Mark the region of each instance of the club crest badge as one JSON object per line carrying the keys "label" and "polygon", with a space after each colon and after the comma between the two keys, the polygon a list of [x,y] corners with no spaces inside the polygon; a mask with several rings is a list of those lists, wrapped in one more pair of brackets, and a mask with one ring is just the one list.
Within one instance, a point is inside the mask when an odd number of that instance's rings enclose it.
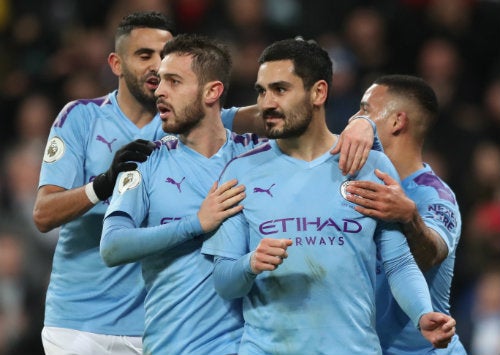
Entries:
{"label": "club crest badge", "polygon": [[349,193],[346,191],[348,184],[349,186],[350,180],[347,180],[343,182],[340,187],[340,192],[343,198],[347,200],[347,198],[346,198]]}
{"label": "club crest badge", "polygon": [[44,152],[43,161],[47,163],[52,163],[58,160],[64,155],[65,149],[65,145],[61,138],[57,137],[59,136],[54,136],[48,141]]}
{"label": "club crest badge", "polygon": [[160,140],[164,143],[171,141],[174,141],[178,139],[179,138],[173,135],[167,135],[163,137]]}
{"label": "club crest badge", "polygon": [[142,179],[141,176],[140,172],[136,170],[132,170],[134,171],[129,171],[122,173],[118,182],[118,191],[120,194],[128,190],[130,190],[136,188],[140,183]]}

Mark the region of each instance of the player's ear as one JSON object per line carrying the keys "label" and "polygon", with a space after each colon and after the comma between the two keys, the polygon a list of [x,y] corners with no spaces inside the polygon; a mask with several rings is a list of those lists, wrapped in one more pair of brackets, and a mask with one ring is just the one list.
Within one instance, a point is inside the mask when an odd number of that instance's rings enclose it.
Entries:
{"label": "player's ear", "polygon": [[108,59],[108,63],[113,73],[117,76],[121,76],[122,72],[122,70],[121,59],[117,53],[113,52],[109,54]]}
{"label": "player's ear", "polygon": [[404,111],[398,111],[395,116],[393,123],[392,129],[394,134],[398,134],[403,131],[406,130],[409,122],[408,114]]}
{"label": "player's ear", "polygon": [[320,106],[324,104],[328,96],[328,85],[325,80],[320,80],[315,83],[311,89],[311,100],[314,105]]}
{"label": "player's ear", "polygon": [[210,81],[212,82],[208,82],[205,86],[204,93],[205,102],[210,105],[214,103],[219,100],[222,95],[224,90],[224,86],[222,82],[218,81]]}

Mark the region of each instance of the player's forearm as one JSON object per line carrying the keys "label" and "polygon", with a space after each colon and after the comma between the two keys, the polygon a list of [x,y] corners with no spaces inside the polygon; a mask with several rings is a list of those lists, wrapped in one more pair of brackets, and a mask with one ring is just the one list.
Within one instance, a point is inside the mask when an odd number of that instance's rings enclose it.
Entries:
{"label": "player's forearm", "polygon": [[403,230],[404,233],[411,251],[417,263],[421,270],[425,271],[442,262],[447,255],[448,251],[446,244],[438,233],[434,229],[430,228],[425,224],[417,210],[415,209],[411,219],[407,222],[402,224]]}
{"label": "player's forearm", "polygon": [[40,188],[38,192],[33,211],[33,219],[35,224],[40,231],[45,233],[65,223],[69,222],[82,215],[95,206],[87,197],[84,186],[70,190],[66,190],[60,187],[47,185]]}
{"label": "player's forearm", "polygon": [[372,120],[368,118],[367,120],[370,124],[373,130],[374,137],[373,138],[373,144],[371,148],[371,150],[380,151],[380,152],[384,152],[383,146],[378,135],[376,125]]}
{"label": "player's forearm", "polygon": [[353,121],[359,119],[358,123],[359,122],[365,122],[370,125],[372,130],[373,130],[373,143],[371,149],[377,151],[384,152],[384,150],[381,142],[378,135],[376,125],[374,121],[368,116],[362,115],[356,115],[358,116],[351,117],[349,120],[347,127],[351,125]]}
{"label": "player's forearm", "polygon": [[261,137],[265,137],[265,126],[263,121],[260,117],[258,107],[255,105],[248,106],[239,108],[235,115],[233,123],[232,131],[233,131],[239,134],[248,133],[248,132],[257,134]]}
{"label": "player's forearm", "polygon": [[256,274],[252,273],[250,269],[250,254],[248,254],[238,259],[238,260],[220,257],[215,257],[214,273],[213,273],[215,289],[220,296],[226,299],[231,299],[243,297],[249,292],[255,280]]}
{"label": "player's forearm", "polygon": [[428,287],[426,281],[409,253],[403,257],[388,262],[384,262],[384,266],[391,290],[391,291],[399,305],[412,321],[415,326],[418,326],[420,318],[423,314],[433,311]]}
{"label": "player's forearm", "polygon": [[184,217],[180,220],[166,224],[152,227],[137,227],[129,216],[123,215],[112,215],[105,218],[103,224],[103,229],[100,247],[101,256],[107,266],[114,266],[138,261],[161,251],[167,251],[177,246],[202,234],[201,227],[196,215]]}

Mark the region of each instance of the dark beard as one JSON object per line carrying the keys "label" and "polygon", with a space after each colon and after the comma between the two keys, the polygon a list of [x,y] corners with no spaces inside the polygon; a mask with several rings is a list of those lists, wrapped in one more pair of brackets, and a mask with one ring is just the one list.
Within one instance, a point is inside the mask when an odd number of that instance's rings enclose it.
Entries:
{"label": "dark beard", "polygon": [[128,89],[134,98],[147,110],[156,114],[157,111],[156,106],[156,100],[153,91],[148,96],[148,91],[144,90],[139,80],[132,75],[130,73],[125,67],[123,70],[123,75]]}
{"label": "dark beard", "polygon": [[175,126],[163,127],[163,128],[166,133],[179,134],[187,134],[195,127],[196,127],[204,116],[203,108],[201,103],[202,97],[201,90],[194,101],[180,112],[177,116],[177,122]]}
{"label": "dark beard", "polygon": [[266,137],[271,139],[275,139],[292,138],[301,136],[307,129],[312,119],[313,109],[309,102],[305,102],[305,99],[302,104],[297,106],[301,108],[291,113],[280,115],[285,118],[285,123],[282,129],[275,129],[274,127],[266,125]]}

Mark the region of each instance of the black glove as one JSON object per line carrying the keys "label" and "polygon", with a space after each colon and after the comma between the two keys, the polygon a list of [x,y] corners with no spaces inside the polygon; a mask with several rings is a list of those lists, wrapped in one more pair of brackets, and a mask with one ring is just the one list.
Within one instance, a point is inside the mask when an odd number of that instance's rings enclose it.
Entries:
{"label": "black glove", "polygon": [[99,175],[93,180],[93,186],[96,196],[102,201],[110,197],[112,194],[117,177],[120,172],[134,170],[138,167],[136,162],[144,162],[156,147],[155,143],[142,139],[138,139],[123,146],[116,152],[110,167],[106,172]]}

